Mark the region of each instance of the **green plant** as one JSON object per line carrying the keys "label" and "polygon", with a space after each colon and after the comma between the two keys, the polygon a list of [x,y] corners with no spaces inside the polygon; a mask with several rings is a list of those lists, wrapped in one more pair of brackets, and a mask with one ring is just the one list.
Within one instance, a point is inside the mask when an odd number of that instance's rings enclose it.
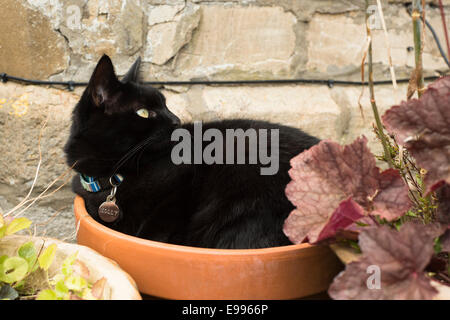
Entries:
{"label": "green plant", "polygon": [[[325,140],[291,160],[292,169],[288,172],[292,179],[286,189],[286,195],[296,208],[285,221],[284,232],[295,243],[300,243],[307,239],[311,243],[343,242],[357,248],[362,253],[359,260],[348,264],[345,271],[336,277],[329,291],[331,297],[339,299],[430,299],[437,293],[431,281],[436,280],[445,285],[450,285],[449,261],[450,243],[450,131],[448,125],[450,121],[450,77],[445,77],[430,85],[420,98],[409,100],[391,108],[383,115],[382,119],[390,136],[385,135],[394,168],[381,171],[376,165],[375,157],[367,147],[365,138],[359,138],[349,145],[341,146],[337,143]],[[377,266],[381,271],[381,290],[372,290],[366,285],[368,266]],[[384,156],[379,156],[378,160],[387,161]]]}
{"label": "green plant", "polygon": [[[424,87],[422,67],[423,37],[423,25],[425,18],[424,1],[414,0],[412,16],[416,67],[412,74],[407,93],[408,101],[393,107],[380,118],[374,95],[371,30],[367,24],[368,57],[370,100],[375,120],[374,131],[383,147],[384,153],[376,158],[388,165],[390,169],[382,171],[376,166],[375,157],[367,147],[365,138],[358,139],[351,144],[343,147],[331,141],[324,141],[291,160],[292,168],[289,173],[292,179],[286,189],[286,194],[296,208],[285,221],[284,232],[294,243],[300,243],[307,239],[310,243],[327,242],[337,242],[353,248],[360,258],[346,265],[346,269],[336,277],[329,290],[330,296],[337,299],[426,299],[433,298],[437,292],[431,280],[438,281],[445,285],[450,284],[450,77],[441,78],[426,89]],[[367,284],[369,267],[377,267],[382,274],[378,290],[371,290]],[[419,98],[410,100],[416,90]],[[364,54],[361,71],[364,78]]]}
{"label": "green plant", "polygon": [[104,298],[106,280],[103,277],[94,283],[88,282],[89,271],[85,264],[81,261],[77,259],[77,252],[67,257],[59,268],[59,272],[49,278],[49,270],[54,262],[57,248],[57,244],[50,244],[46,248],[44,242],[40,247],[36,247],[31,234],[30,227],[32,223],[29,219],[23,217],[15,218],[4,218],[0,213],[0,243],[3,238],[14,234],[23,230],[30,232],[30,240],[18,246],[15,255],[0,255],[0,299],[7,299],[11,300],[18,299],[55,300],[72,299],[93,299],[95,300]]}

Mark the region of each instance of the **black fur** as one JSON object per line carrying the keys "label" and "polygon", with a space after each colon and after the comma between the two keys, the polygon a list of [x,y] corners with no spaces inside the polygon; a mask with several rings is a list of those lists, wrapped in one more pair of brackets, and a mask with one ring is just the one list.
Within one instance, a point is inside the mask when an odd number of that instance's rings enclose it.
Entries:
{"label": "black fur", "polygon": [[[96,67],[89,84],[74,110],[70,137],[65,147],[68,164],[78,172],[91,176],[99,177],[104,190],[97,193],[84,191],[77,175],[73,181],[73,190],[84,198],[88,212],[94,219],[115,230],[147,239],[176,244],[212,248],[261,248],[291,244],[282,231],[283,222],[293,208],[283,192],[290,179],[288,175],[290,159],[320,141],[297,129],[267,122],[250,120],[227,120],[203,123],[203,129],[216,128],[223,132],[227,129],[240,128],[244,130],[250,128],[279,129],[279,169],[277,175],[260,175],[260,164],[232,165],[190,165],[186,164],[174,165],[171,160],[171,151],[174,144],[170,139],[173,129],[179,125],[179,119],[167,109],[164,96],[157,89],[138,84],[137,75],[140,61],[136,62],[122,81],[117,80],[111,61],[107,56],[103,56]],[[97,213],[98,208],[110,192],[108,180],[120,159],[145,139],[145,141],[117,171],[126,177],[117,192],[117,202],[122,212],[121,219],[113,223],[105,223],[100,220]],[[155,117],[146,119],[137,116],[135,112],[142,106],[157,113]],[[193,124],[184,124],[183,127],[193,133]]]}

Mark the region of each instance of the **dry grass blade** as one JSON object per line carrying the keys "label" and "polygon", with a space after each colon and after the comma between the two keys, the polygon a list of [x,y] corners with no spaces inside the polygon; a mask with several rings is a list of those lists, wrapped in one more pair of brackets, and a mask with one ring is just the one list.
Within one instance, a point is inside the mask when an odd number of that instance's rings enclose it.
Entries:
{"label": "dry grass blade", "polygon": [[425,20],[425,14],[424,1],[422,0],[422,5],[420,0],[413,0],[412,5],[413,3],[412,9],[413,8],[411,16],[412,16],[413,30],[414,39],[415,59],[415,66],[417,89],[418,97],[422,97],[421,96],[425,90],[424,83],[422,55],[423,51],[423,47],[424,29],[423,25]]}
{"label": "dry grass blade", "polygon": [[37,180],[42,162],[42,161],[41,140],[43,132],[45,128],[48,121],[49,116],[48,112],[47,117],[42,126],[40,130],[38,141],[38,146],[39,160],[36,168],[35,175],[33,182],[28,193],[20,203],[18,204],[13,208],[7,212],[6,211],[5,216],[9,216],[8,215],[24,205],[32,193],[33,190]]}
{"label": "dry grass blade", "polygon": [[[62,211],[69,207],[69,205],[67,205],[57,210],[47,221],[40,223],[38,223],[34,224],[34,231],[33,236],[36,236],[37,234],[37,227],[40,226],[45,226],[55,219]],[[40,236],[43,236],[43,238],[46,234],[46,230],[44,230],[44,233]]]}
{"label": "dry grass blade", "polygon": [[64,238],[60,239],[62,241],[70,241],[76,239],[80,226],[81,221],[80,219],[77,223],[77,225],[75,231],[70,235]]}
{"label": "dry grass blade", "polygon": [[380,0],[377,0],[377,4],[379,12],[381,22],[384,33],[385,39],[385,44],[387,49],[388,59],[393,86],[395,90],[398,88],[396,78],[394,67],[392,62],[391,49],[389,38],[386,26],[382,8]]}
{"label": "dry grass blade", "polygon": [[[71,176],[69,174],[75,164],[73,166],[67,169],[64,173],[59,176],[45,188],[43,192],[42,192],[36,197],[28,200],[24,202],[22,206],[26,203],[30,202],[31,203],[17,213],[13,215],[14,219],[24,212],[29,208],[37,201],[50,196],[52,195],[61,189],[69,181]],[[62,179],[62,178],[67,175],[68,175],[68,176],[64,182],[54,190],[48,194],[45,194],[56,182]],[[16,209],[17,210],[20,208]]]}

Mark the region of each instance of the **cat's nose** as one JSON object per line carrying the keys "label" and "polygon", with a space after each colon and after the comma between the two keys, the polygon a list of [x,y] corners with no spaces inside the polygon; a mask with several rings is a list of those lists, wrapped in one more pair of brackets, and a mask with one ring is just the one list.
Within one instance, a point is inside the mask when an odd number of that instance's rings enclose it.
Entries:
{"label": "cat's nose", "polygon": [[176,116],[174,116],[174,118],[172,120],[172,125],[177,126],[181,124],[181,123],[180,119]]}
{"label": "cat's nose", "polygon": [[175,120],[172,124],[175,126],[179,126],[181,123],[180,119],[177,118],[177,120]]}
{"label": "cat's nose", "polygon": [[174,114],[167,109],[167,110],[166,114],[168,119],[171,123],[173,126],[177,126],[181,124],[181,122],[179,118]]}

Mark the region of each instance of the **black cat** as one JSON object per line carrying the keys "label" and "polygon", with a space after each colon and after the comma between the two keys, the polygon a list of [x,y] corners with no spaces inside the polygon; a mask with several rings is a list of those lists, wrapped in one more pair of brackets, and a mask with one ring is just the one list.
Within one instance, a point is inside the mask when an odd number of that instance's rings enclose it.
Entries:
{"label": "black cat", "polygon": [[[73,180],[73,191],[84,198],[88,212],[94,219],[115,230],[142,238],[175,244],[209,248],[261,248],[291,244],[282,231],[283,221],[294,208],[283,192],[290,179],[288,175],[290,159],[319,142],[316,138],[294,128],[262,121],[246,120],[227,120],[203,123],[203,130],[215,128],[225,135],[227,129],[268,129],[278,129],[279,140],[279,151],[269,144],[271,139],[267,138],[270,152],[278,152],[277,172],[273,175],[261,175],[262,164],[249,164],[249,150],[245,149],[246,164],[174,164],[171,151],[178,142],[170,140],[174,129],[183,129],[194,137],[194,123],[180,125],[179,119],[167,109],[164,97],[157,89],[138,83],[139,58],[120,82],[117,78],[111,60],[105,55],[100,60],[83,95],[74,110],[70,137],[65,147],[67,163],[79,173]],[[110,176],[112,184],[119,184],[115,198],[116,203],[120,208],[120,216],[115,222],[106,222],[99,218],[98,209],[112,191]],[[238,150],[227,146],[223,148],[224,155],[232,151],[236,160]],[[249,147],[249,138],[245,145]]]}

